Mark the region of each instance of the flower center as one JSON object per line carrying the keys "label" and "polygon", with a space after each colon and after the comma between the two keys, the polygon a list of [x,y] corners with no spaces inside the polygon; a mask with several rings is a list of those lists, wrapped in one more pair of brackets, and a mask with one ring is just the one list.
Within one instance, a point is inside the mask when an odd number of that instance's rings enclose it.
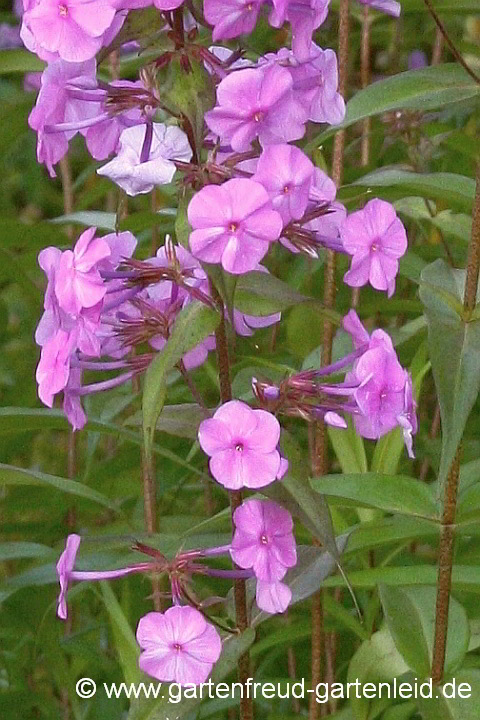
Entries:
{"label": "flower center", "polygon": [[178,652],[182,651],[182,646],[181,644],[177,642],[178,643],[173,643],[172,648],[173,649]]}
{"label": "flower center", "polygon": [[268,543],[268,538],[266,534],[264,532],[260,537],[260,541],[262,545],[267,545]]}
{"label": "flower center", "polygon": [[68,7],[64,4],[60,4],[58,7],[59,15],[62,17],[66,17],[68,14]]}
{"label": "flower center", "polygon": [[262,122],[264,118],[264,114],[262,111],[258,111],[254,114],[253,118],[256,123]]}
{"label": "flower center", "polygon": [[230,232],[235,233],[237,232],[238,228],[238,224],[234,222],[232,222],[231,224],[230,222],[229,228]]}
{"label": "flower center", "polygon": [[376,252],[378,250],[378,246],[377,242],[373,242],[371,245],[371,248],[370,248],[372,252]]}
{"label": "flower center", "polygon": [[253,9],[253,3],[248,3],[250,4],[247,4],[246,8],[248,11],[252,11]]}
{"label": "flower center", "polygon": [[240,453],[242,453],[244,449],[244,447],[242,443],[237,443],[235,446],[235,450]]}
{"label": "flower center", "polygon": [[285,185],[283,189],[283,192],[285,195],[289,193],[291,188],[290,187],[289,185]]}

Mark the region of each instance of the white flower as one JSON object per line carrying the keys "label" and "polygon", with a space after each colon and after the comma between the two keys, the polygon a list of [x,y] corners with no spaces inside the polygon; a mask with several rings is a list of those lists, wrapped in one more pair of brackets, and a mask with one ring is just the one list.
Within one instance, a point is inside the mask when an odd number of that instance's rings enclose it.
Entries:
{"label": "white flower", "polygon": [[117,156],[108,163],[97,170],[98,174],[107,176],[123,189],[131,196],[149,192],[157,185],[167,184],[172,181],[176,168],[172,160],[180,160],[188,162],[191,158],[192,152],[186,135],[180,128],[173,126],[168,127],[162,123],[153,123],[153,130],[150,150],[148,158],[144,163],[140,161],[147,126],[143,124],[125,129],[121,134],[119,140],[119,150]]}

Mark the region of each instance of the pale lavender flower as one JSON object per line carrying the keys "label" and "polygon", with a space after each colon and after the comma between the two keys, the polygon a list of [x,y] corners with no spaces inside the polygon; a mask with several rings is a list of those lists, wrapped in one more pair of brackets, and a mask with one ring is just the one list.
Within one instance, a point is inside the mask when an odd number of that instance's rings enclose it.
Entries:
{"label": "pale lavender flower", "polygon": [[137,641],[143,651],[139,657],[139,666],[145,672],[163,682],[175,682],[181,685],[192,684],[196,685],[205,682],[220,655],[222,647],[221,639],[215,628],[205,620],[204,616],[197,610],[188,606],[176,606],[166,609],[165,613],[151,612],[140,619],[137,629]]}
{"label": "pale lavender flower", "polygon": [[217,89],[217,106],[205,114],[206,123],[212,132],[220,137],[221,142],[231,145],[232,149],[239,152],[249,150],[253,141],[257,136],[262,146],[292,141],[304,136],[307,117],[306,110],[295,98],[292,92],[293,81],[287,69],[274,65],[251,69],[246,69],[233,72],[221,81]]}
{"label": "pale lavender flower", "polygon": [[227,489],[239,489],[243,487],[256,488],[263,487],[273,482],[284,468],[277,447],[280,435],[280,426],[274,415],[262,410],[253,410],[242,401],[233,400],[221,406],[215,413],[213,417],[205,420],[200,424],[198,434],[200,446],[210,458],[209,467],[214,478]]}
{"label": "pale lavender flower", "polygon": [[282,228],[281,215],[272,209],[266,190],[258,183],[248,179],[232,179],[221,185],[208,185],[201,189],[192,199],[188,207],[188,220],[193,229],[189,237],[189,243],[193,255],[202,261],[210,263],[221,263],[225,270],[233,274],[242,274],[254,269],[268,251],[270,243],[278,239]]}
{"label": "pale lavender flower", "polygon": [[285,509],[272,501],[262,501],[253,499],[244,502],[234,513],[235,534],[232,541],[230,553],[234,562],[241,568],[253,570],[257,579],[270,583],[282,580],[288,569],[296,564],[296,546],[293,534],[293,522],[290,513]]}
{"label": "pale lavender flower", "polygon": [[119,140],[119,150],[117,156],[107,164],[98,169],[97,173],[108,177],[132,196],[149,192],[157,185],[167,184],[171,182],[176,170],[174,160],[181,160],[187,162],[191,159],[192,153],[186,134],[179,128],[172,126],[168,127],[160,122],[127,128],[123,131]]}
{"label": "pale lavender flower", "polygon": [[399,17],[401,13],[401,4],[395,0],[357,0],[360,4],[369,6],[375,9],[395,17]]}
{"label": "pale lavender flower", "polygon": [[389,298],[393,295],[395,288],[395,280],[399,266],[398,259],[404,255],[407,249],[407,238],[404,226],[397,216],[394,207],[389,203],[376,198],[367,203],[363,209],[353,213],[345,220],[341,229],[341,234],[344,250],[353,256],[350,270],[344,275],[344,282],[353,287],[360,287],[369,282],[376,290],[386,290]]}
{"label": "pale lavender flower", "polygon": [[416,49],[411,52],[408,57],[408,69],[411,70],[420,69],[428,66],[428,60],[426,55],[423,51]]}

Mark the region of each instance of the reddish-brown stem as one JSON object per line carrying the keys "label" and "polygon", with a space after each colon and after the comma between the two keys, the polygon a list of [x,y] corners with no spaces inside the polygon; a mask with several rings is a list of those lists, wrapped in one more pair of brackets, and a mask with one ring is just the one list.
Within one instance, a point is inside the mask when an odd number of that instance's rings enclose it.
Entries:
{"label": "reddish-brown stem", "polygon": [[[361,38],[360,61],[361,87],[365,88],[369,85],[370,79],[370,19],[368,6],[363,7],[363,14]],[[366,118],[362,123],[361,152],[361,165],[366,167],[369,163],[370,149],[370,118]]]}
{"label": "reddish-brown stem", "polygon": [[435,39],[432,54],[432,58],[431,65],[437,65],[441,63],[443,50],[444,46],[444,37],[442,33],[438,27],[436,28]]}
{"label": "reddish-brown stem", "polygon": [[[435,626],[433,653],[431,674],[432,680],[437,685],[443,679],[448,631],[448,616],[452,577],[454,543],[455,535],[454,527],[456,512],[457,491],[458,487],[461,445],[459,446],[448,475],[445,489],[441,536],[439,550]],[[472,227],[472,234],[469,250],[467,263],[464,302],[464,309],[467,315],[473,312],[476,306],[480,263],[480,161],[478,161],[476,171],[476,191]]]}

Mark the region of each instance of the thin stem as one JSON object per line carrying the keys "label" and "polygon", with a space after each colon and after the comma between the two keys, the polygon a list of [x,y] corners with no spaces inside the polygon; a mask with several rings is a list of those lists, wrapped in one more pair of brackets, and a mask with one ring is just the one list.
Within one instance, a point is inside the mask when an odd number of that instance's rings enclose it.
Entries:
{"label": "thin stem", "polygon": [[[142,448],[141,460],[144,500],[144,522],[148,536],[156,533],[156,490],[154,474],[154,460],[152,455],[151,463],[149,464],[145,455],[144,449]],[[156,576],[152,576],[151,580],[152,584],[153,598],[154,611],[161,612],[162,608],[160,579]]]}
{"label": "thin stem", "polygon": [[[361,37],[360,60],[361,65],[360,69],[361,79],[361,85],[362,89],[366,88],[370,82],[370,24],[369,9],[366,5],[363,10],[363,16]],[[362,122],[361,151],[361,165],[364,167],[369,164],[370,148],[370,128],[371,124],[369,116]]]}
{"label": "thin stem", "polygon": [[195,383],[189,374],[185,367],[183,360],[178,363],[178,368],[193,397],[197,403],[202,409],[204,413],[205,417],[210,417],[211,413],[206,406],[202,396],[199,391]]}
{"label": "thin stem", "polygon": [[441,63],[443,50],[444,46],[444,37],[442,33],[437,26],[436,31],[434,45],[432,54],[432,58],[431,65],[437,65]]}
{"label": "thin stem", "polygon": [[[311,643],[312,661],[312,688],[321,682],[325,639],[323,624],[323,598],[320,590],[313,598],[312,605],[312,639]],[[349,0],[341,0],[339,14],[339,37],[338,56],[339,78],[339,92],[346,98],[348,71],[349,13]],[[312,469],[314,475],[326,475],[328,471],[328,439],[326,425],[322,422],[315,425],[314,439],[311,443]],[[333,308],[335,303],[336,288],[335,284],[336,262],[336,252],[328,249],[324,280],[324,304],[326,308]],[[334,140],[332,164],[332,175],[337,188],[342,184],[345,141],[345,130],[340,130],[335,136]],[[325,366],[331,364],[333,337],[335,329],[331,322],[324,320],[323,329],[323,341],[321,365]],[[309,720],[315,720],[318,716],[318,705],[312,696],[309,709]]]}
{"label": "thin stem", "polygon": [[443,36],[452,53],[456,59],[477,84],[480,84],[480,79],[464,60],[461,54],[456,47],[449,35],[446,29],[435,10],[430,0],[423,0]]}
{"label": "thin stem", "polygon": [[[226,331],[224,305],[216,287],[210,279],[210,289],[211,295],[219,310],[221,318],[219,325],[215,332],[221,403],[225,403],[232,399],[232,394],[230,376],[228,344]],[[249,627],[245,580],[237,578],[234,582],[234,592],[236,623],[241,633]],[[245,686],[250,674],[250,657],[248,651],[239,658],[237,666],[238,680]],[[240,702],[240,720],[253,720],[253,702],[248,692],[244,692]],[[233,516],[236,510],[242,503],[242,491],[229,491],[233,527]]]}
{"label": "thin stem", "polygon": [[[459,445],[447,478],[442,521],[442,531],[439,550],[435,627],[434,642],[431,675],[432,681],[436,684],[440,683],[443,677],[448,629],[448,615],[452,575],[455,530],[454,530],[459,472],[461,445]],[[472,234],[468,257],[464,301],[464,308],[467,313],[471,313],[475,309],[477,298],[477,290],[480,266],[480,161],[477,161],[476,192],[472,226]]]}

